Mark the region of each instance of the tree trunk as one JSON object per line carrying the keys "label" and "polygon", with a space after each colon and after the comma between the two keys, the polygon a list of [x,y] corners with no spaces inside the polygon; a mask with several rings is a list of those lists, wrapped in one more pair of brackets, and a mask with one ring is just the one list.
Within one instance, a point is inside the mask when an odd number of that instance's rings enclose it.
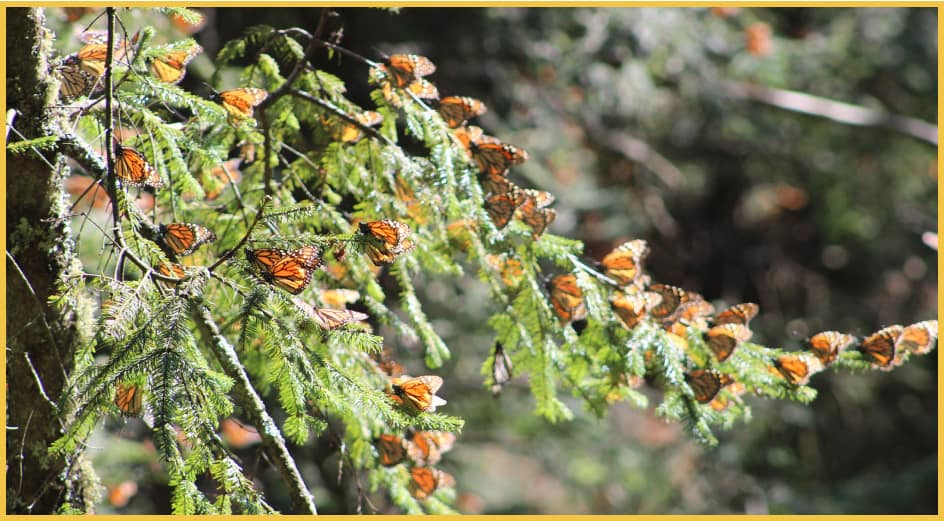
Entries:
{"label": "tree trunk", "polygon": [[[15,155],[7,154],[6,304],[7,318],[6,374],[7,378],[7,513],[55,513],[63,507],[85,510],[89,507],[83,496],[79,470],[70,471],[79,457],[51,458],[46,450],[62,433],[62,416],[56,405],[71,373],[77,339],[77,308],[74,295],[67,290],[67,276],[79,272],[71,238],[63,189],[64,159],[57,151],[46,147]],[[6,13],[7,45],[7,98],[8,114],[7,143],[60,134],[54,105],[57,101],[58,82],[49,74],[50,36],[45,27],[43,10],[35,8],[7,8]],[[49,298],[59,294],[66,296],[54,304]],[[12,117],[15,130],[8,128]]]}

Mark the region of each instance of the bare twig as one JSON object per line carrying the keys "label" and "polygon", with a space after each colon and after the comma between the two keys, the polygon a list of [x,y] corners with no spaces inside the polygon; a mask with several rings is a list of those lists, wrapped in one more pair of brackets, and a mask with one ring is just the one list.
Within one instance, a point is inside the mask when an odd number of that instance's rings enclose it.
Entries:
{"label": "bare twig", "polygon": [[938,130],[936,126],[918,119],[837,101],[800,92],[747,83],[727,82],[724,86],[731,97],[748,99],[792,111],[825,118],[848,125],[883,128],[907,135],[936,146],[938,142]]}

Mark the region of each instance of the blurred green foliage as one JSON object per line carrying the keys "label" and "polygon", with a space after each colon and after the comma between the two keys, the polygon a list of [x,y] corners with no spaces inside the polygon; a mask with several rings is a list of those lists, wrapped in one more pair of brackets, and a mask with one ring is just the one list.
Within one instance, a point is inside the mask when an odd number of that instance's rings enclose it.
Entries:
{"label": "blurred green foliage", "polygon": [[[883,325],[929,319],[937,316],[936,252],[922,243],[922,233],[936,231],[937,147],[885,128],[853,126],[745,99],[731,85],[755,84],[803,93],[936,123],[937,17],[934,9],[495,8],[491,9],[406,9],[395,14],[381,10],[339,9],[330,30],[343,30],[343,45],[366,56],[407,51],[429,56],[439,67],[433,78],[442,95],[470,95],[486,101],[490,111],[479,120],[489,133],[528,150],[532,160],[512,172],[516,182],[555,193],[559,215],[551,231],[582,241],[596,260],[625,238],[646,238],[653,250],[646,267],[656,279],[694,290],[717,302],[758,301],[762,313],[752,324],[757,339],[771,346],[798,346],[801,339],[828,328],[865,335]],[[451,413],[466,419],[466,428],[442,467],[457,476],[459,511],[471,513],[933,513],[937,507],[937,352],[889,373],[825,373],[812,381],[821,393],[812,406],[752,399],[754,420],[721,434],[721,447],[706,451],[685,437],[682,428],[621,403],[601,419],[584,411],[573,421],[552,425],[535,415],[526,382],[516,378],[496,401],[482,383],[480,369],[492,346],[486,288],[470,276],[458,284],[444,277],[419,288],[429,317],[454,353],[443,374]],[[209,24],[194,36],[210,57],[249,25],[312,26],[318,9],[278,9],[205,9]],[[324,439],[294,451],[309,482],[323,484],[315,492],[322,513],[350,512],[355,501],[351,484],[337,485],[337,448]],[[321,65],[346,80],[351,100],[370,107],[364,68],[337,57]],[[420,345],[394,345],[408,370],[416,373],[424,367]],[[209,78],[210,62],[202,56],[194,62],[183,85],[192,87]],[[125,511],[154,511],[167,503],[139,494]],[[141,480],[160,492],[161,477]],[[247,461],[257,461],[258,451],[246,450]],[[385,512],[384,498],[371,498]]]}

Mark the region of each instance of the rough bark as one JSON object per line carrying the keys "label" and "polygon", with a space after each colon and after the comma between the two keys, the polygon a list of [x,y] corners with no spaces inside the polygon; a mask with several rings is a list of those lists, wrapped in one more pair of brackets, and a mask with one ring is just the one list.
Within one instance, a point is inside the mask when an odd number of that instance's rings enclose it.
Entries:
{"label": "rough bark", "polygon": [[[62,187],[64,160],[55,150],[43,149],[20,155],[7,154],[6,203],[7,211],[6,276],[7,348],[6,352],[7,404],[6,452],[7,456],[7,513],[56,513],[63,505],[85,510],[79,471],[69,471],[69,461],[48,456],[47,447],[61,435],[62,419],[56,405],[71,370],[77,336],[76,303],[70,297],[51,306],[49,298],[60,293],[68,276],[76,267]],[[56,103],[58,83],[48,72],[51,41],[44,25],[43,10],[35,8],[8,8],[6,12],[7,80],[7,107],[16,111],[13,117],[15,131],[7,130],[7,143],[58,134],[57,115],[51,108]]]}

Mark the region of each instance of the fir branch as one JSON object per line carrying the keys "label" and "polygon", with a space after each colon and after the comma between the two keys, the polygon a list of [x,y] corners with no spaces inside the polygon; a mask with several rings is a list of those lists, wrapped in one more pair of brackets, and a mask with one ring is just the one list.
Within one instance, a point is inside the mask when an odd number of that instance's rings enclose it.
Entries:
{"label": "fir branch", "polygon": [[193,319],[204,336],[225,373],[235,381],[234,390],[237,401],[247,414],[249,419],[262,438],[262,446],[270,460],[276,467],[288,487],[293,506],[299,513],[318,514],[314,498],[306,486],[278,428],[266,409],[261,397],[256,393],[233,347],[220,332],[206,304],[195,302],[192,309]]}

